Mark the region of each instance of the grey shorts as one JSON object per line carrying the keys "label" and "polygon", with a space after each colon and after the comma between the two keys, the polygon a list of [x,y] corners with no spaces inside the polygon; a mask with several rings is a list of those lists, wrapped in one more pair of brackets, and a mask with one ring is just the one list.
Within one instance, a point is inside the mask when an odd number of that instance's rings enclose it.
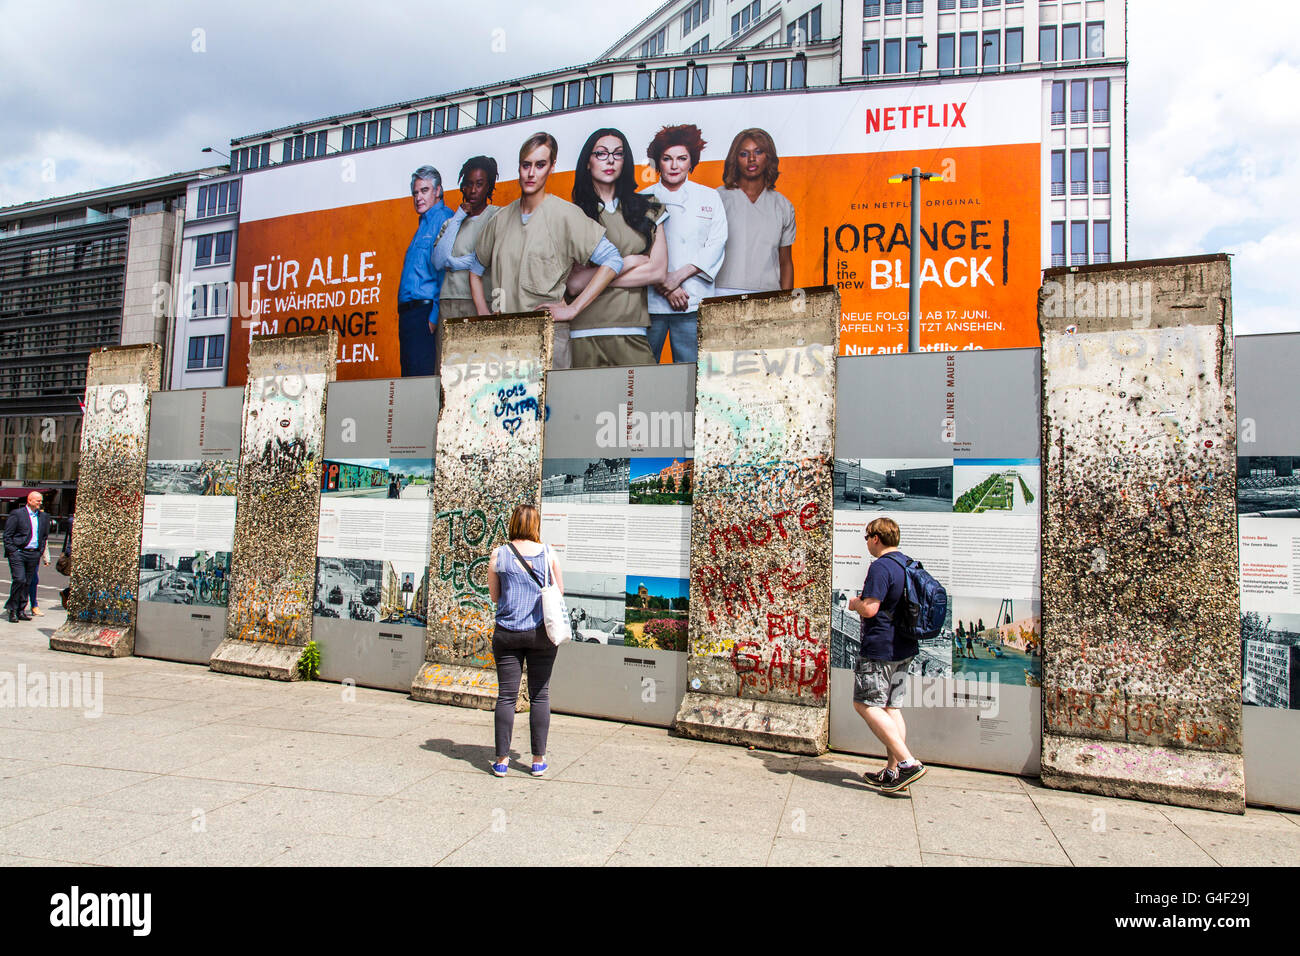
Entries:
{"label": "grey shorts", "polygon": [[868,706],[889,707],[899,707],[904,693],[908,666],[914,658],[910,657],[900,661],[884,661],[860,659],[856,667],[853,699]]}

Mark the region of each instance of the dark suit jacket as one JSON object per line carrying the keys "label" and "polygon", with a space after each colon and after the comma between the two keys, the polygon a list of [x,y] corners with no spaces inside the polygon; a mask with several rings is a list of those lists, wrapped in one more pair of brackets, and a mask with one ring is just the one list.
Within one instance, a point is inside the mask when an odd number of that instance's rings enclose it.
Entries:
{"label": "dark suit jacket", "polygon": [[[6,521],[3,537],[6,556],[18,550],[24,549],[31,537],[32,528],[27,505],[24,503],[10,513]],[[52,522],[51,516],[42,510],[37,516],[38,528],[37,547],[42,550],[45,548]]]}

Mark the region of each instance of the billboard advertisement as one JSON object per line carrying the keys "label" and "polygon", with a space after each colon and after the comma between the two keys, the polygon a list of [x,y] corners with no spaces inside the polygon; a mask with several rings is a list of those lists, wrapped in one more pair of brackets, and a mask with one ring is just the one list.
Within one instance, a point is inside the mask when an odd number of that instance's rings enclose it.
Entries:
{"label": "billboard advertisement", "polygon": [[[766,131],[780,161],[773,187],[782,218],[776,240],[759,239],[762,211],[732,199],[707,212],[730,222],[717,275],[735,277],[737,263],[777,257],[763,242],[788,247],[793,269],[779,280],[799,288],[835,284],[842,295],[841,352],[853,356],[906,350],[911,187],[887,182],[915,166],[945,179],[923,185],[920,235],[922,348],[945,352],[1038,345],[1035,299],[1040,273],[1041,82],[1027,75],[884,86],[629,102],[529,117],[401,144],[262,170],[245,177],[236,263],[241,316],[233,321],[229,384],[242,383],[251,337],[333,327],[340,332],[339,379],[388,378],[403,374],[398,317],[399,286],[420,219],[410,190],[413,171],[430,164],[441,173],[449,211],[462,204],[456,177],[467,158],[493,156],[500,172],[490,203],[499,209],[520,198],[519,149],[524,140],[541,129],[557,138],[559,151],[545,191],[571,201],[580,149],[592,132],[605,126],[622,131],[632,149],[636,184],[643,190],[660,187],[660,173],[646,160],[651,141],[664,126],[695,125],[704,144],[688,181],[711,190],[723,185],[725,160],[742,145],[742,130]],[[497,276],[497,285],[513,285],[519,276]]]}

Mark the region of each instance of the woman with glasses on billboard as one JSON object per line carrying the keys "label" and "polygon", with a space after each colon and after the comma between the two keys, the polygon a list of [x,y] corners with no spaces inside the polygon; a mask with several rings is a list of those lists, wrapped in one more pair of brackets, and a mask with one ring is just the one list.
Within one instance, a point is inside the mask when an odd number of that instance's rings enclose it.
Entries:
{"label": "woman with glasses on billboard", "polygon": [[[649,321],[646,287],[665,280],[667,268],[667,249],[661,224],[667,215],[660,203],[652,197],[637,193],[631,147],[622,131],[606,127],[592,133],[582,148],[575,173],[572,201],[592,220],[601,224],[623,258],[623,270],[570,326],[572,364],[574,368],[646,365],[658,362],[646,338]],[[580,265],[573,268],[566,285],[570,295],[577,297],[585,290],[598,270],[592,265]]]}
{"label": "woman with glasses on billboard", "polygon": [[729,228],[724,261],[716,276],[715,296],[794,289],[792,249],[795,238],[795,211],[791,201],[774,189],[779,173],[779,159],[772,137],[759,127],[741,130],[733,140],[724,164],[723,185],[717,190],[725,210]]}
{"label": "woman with glasses on billboard", "polygon": [[[469,264],[471,293],[479,315],[547,310],[555,322],[552,368],[569,368],[568,323],[581,314],[621,271],[624,263],[616,247],[604,236],[604,229],[573,205],[544,191],[559,152],[555,138],[541,131],[526,139],[519,152],[520,198],[504,208],[483,227],[475,247],[474,260]],[[567,278],[574,264],[591,262],[597,268],[590,282],[572,303],[563,302]],[[492,289],[486,292],[481,278],[486,268],[491,274]]]}

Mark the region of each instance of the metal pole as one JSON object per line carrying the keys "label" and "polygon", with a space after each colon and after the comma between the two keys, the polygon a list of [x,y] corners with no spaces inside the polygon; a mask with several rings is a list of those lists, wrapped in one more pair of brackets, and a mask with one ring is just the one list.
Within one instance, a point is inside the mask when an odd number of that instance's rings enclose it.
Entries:
{"label": "metal pole", "polygon": [[920,269],[921,259],[918,249],[920,242],[920,202],[921,172],[918,166],[911,169],[911,230],[909,238],[910,263],[909,280],[909,328],[908,353],[920,352]]}

